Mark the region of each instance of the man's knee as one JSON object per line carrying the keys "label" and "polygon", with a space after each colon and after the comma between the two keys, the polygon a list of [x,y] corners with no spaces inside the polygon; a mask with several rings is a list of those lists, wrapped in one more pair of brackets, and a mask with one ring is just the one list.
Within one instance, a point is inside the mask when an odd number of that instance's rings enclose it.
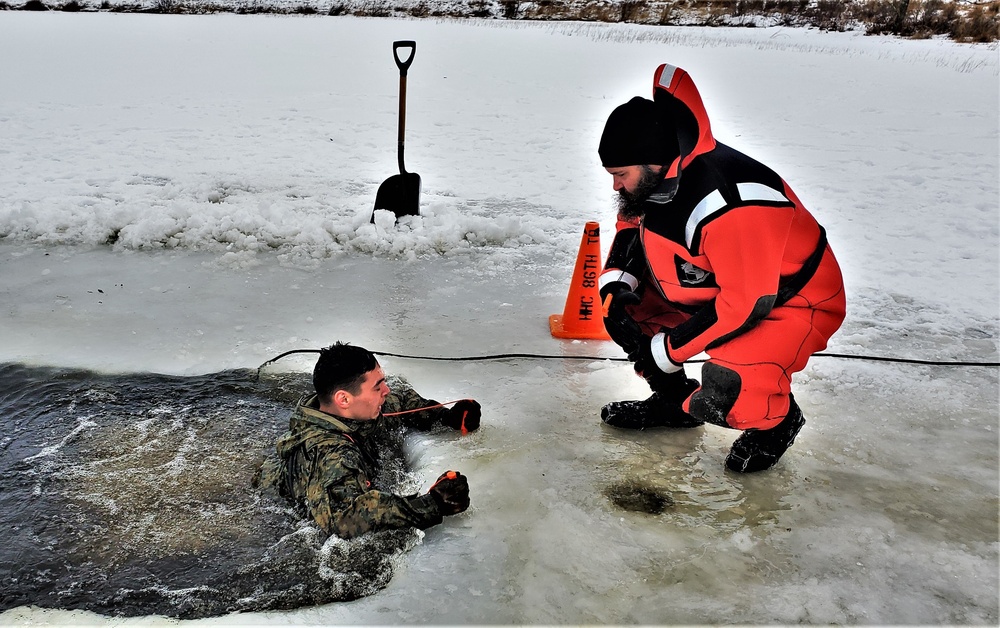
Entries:
{"label": "man's knee", "polygon": [[739,373],[731,369],[708,361],[702,368],[702,381],[701,388],[690,398],[688,411],[691,416],[702,421],[723,427],[731,427],[726,419],[736,403],[742,388],[742,380]]}

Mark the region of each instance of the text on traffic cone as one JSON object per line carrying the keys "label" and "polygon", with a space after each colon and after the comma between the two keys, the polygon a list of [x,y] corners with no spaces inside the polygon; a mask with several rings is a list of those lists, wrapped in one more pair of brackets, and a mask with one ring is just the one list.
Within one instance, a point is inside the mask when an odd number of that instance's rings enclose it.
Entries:
{"label": "text on traffic cone", "polygon": [[551,335],[558,338],[611,340],[605,330],[601,309],[598,282],[601,266],[600,227],[598,222],[587,222],[585,227],[563,314],[554,314],[549,317]]}

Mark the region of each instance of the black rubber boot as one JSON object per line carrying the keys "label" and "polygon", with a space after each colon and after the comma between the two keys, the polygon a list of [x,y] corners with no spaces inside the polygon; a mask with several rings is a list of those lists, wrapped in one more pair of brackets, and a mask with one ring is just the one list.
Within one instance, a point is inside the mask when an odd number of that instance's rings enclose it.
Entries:
{"label": "black rubber boot", "polygon": [[603,421],[613,427],[625,429],[644,429],[657,427],[678,428],[700,427],[703,423],[682,410],[681,404],[700,385],[696,380],[687,378],[682,370],[675,373],[654,375],[646,380],[654,392],[648,399],[611,402],[602,408],[601,416]]}
{"label": "black rubber boot", "polygon": [[784,419],[776,426],[767,430],[746,430],[735,441],[725,463],[730,470],[743,473],[762,471],[773,466],[791,445],[805,422],[800,409],[791,396],[789,410]]}

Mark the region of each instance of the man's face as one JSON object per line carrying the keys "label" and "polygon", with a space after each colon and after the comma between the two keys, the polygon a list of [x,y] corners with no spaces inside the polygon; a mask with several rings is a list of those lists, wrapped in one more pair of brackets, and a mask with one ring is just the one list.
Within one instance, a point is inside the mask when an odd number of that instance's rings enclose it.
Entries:
{"label": "man's face", "polygon": [[624,218],[635,218],[642,217],[644,213],[643,205],[663,179],[668,167],[659,165],[634,165],[629,166],[606,168],[613,178],[613,189],[618,192],[618,211]]}
{"label": "man's face", "polygon": [[380,414],[382,405],[390,391],[386,381],[384,371],[380,365],[367,373],[358,393],[350,396],[350,404],[347,410],[345,418],[360,420],[369,420],[376,419]]}

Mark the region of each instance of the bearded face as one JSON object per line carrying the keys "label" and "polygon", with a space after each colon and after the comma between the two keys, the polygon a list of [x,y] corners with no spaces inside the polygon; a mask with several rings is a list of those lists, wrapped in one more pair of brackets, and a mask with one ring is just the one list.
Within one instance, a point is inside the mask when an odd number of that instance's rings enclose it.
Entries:
{"label": "bearded face", "polygon": [[645,213],[646,209],[645,204],[661,185],[672,187],[672,190],[663,190],[665,200],[656,199],[660,202],[668,202],[676,191],[676,180],[672,178],[670,182],[663,180],[668,168],[667,166],[657,168],[647,165],[640,166],[641,174],[638,182],[634,190],[630,192],[623,188],[618,192],[617,205],[618,213],[625,218],[641,218]]}

